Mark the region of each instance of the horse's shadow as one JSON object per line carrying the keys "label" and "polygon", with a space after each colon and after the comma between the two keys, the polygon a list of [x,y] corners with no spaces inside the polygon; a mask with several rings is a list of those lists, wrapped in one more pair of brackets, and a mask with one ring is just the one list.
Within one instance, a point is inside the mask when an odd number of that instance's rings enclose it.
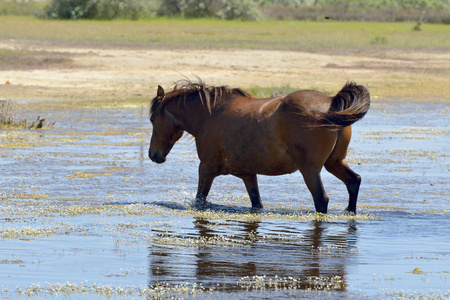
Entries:
{"label": "horse's shadow", "polygon": [[306,214],[311,213],[315,213],[315,211],[309,210],[300,210],[279,208],[273,209],[256,209],[251,207],[243,206],[238,206],[234,205],[232,206],[208,202],[203,205],[199,206],[195,205],[188,206],[181,203],[171,202],[157,201],[147,203],[149,204],[170,209],[175,210],[184,211],[193,210],[191,211],[204,212],[231,213],[232,214],[264,214],[269,213],[279,215]]}
{"label": "horse's shadow", "polygon": [[[132,205],[136,204],[147,205],[151,205],[176,211],[210,212],[237,214],[243,215],[248,214],[253,214],[258,215],[271,214],[281,216],[295,215],[316,214],[315,210],[302,209],[276,208],[262,208],[262,209],[245,206],[227,205],[208,202],[200,206],[194,205],[187,200],[181,202],[169,201],[129,202],[113,202],[103,204],[116,206],[119,205]],[[349,214],[346,210],[341,211],[337,210],[332,213],[334,214],[341,215],[345,215]]]}

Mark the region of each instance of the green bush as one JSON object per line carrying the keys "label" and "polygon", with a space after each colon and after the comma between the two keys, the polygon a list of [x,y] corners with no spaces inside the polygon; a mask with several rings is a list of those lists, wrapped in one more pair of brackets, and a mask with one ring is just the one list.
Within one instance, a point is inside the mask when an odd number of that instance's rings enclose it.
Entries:
{"label": "green bush", "polygon": [[222,5],[220,9],[216,13],[217,16],[223,19],[238,19],[255,21],[261,18],[262,14],[257,4],[252,0],[227,0],[225,1],[220,1]]}
{"label": "green bush", "polygon": [[162,0],[161,5],[158,11],[158,15],[163,16],[179,16],[188,18],[209,17],[216,17],[224,19],[258,20],[262,15],[257,2],[253,0],[205,0],[201,1],[195,0]]}
{"label": "green bush", "polygon": [[120,18],[138,19],[144,10],[142,1],[136,0],[52,0],[45,10],[46,16],[49,18],[64,19],[101,19],[108,20]]}
{"label": "green bush", "polygon": [[183,0],[162,0],[159,8],[157,13],[161,16],[178,16],[194,18],[199,17],[207,17],[212,16],[213,4],[214,1],[205,1]]}

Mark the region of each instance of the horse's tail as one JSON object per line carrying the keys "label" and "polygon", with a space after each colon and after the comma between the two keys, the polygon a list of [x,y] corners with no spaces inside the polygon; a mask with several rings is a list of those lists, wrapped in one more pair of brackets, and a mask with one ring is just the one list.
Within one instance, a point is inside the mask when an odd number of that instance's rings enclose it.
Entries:
{"label": "horse's tail", "polygon": [[328,112],[314,115],[316,119],[321,125],[335,127],[343,127],[348,126],[361,119],[365,116],[370,107],[370,95],[366,87],[352,82],[347,82],[343,88],[333,97],[330,108]]}

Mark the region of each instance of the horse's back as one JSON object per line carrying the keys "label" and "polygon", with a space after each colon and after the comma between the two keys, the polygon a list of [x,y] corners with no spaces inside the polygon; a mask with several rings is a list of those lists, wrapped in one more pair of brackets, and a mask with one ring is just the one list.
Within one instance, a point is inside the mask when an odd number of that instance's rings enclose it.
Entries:
{"label": "horse's back", "polygon": [[279,110],[280,106],[289,107],[293,110],[300,108],[312,112],[321,112],[323,113],[328,111],[330,107],[332,99],[331,97],[323,93],[313,90],[298,90],[282,96],[267,98],[245,97],[236,97],[227,103],[227,107],[228,113],[237,114],[244,116],[258,116],[259,120],[270,117]]}
{"label": "horse's back", "polygon": [[284,97],[283,95],[278,97],[267,98],[245,97],[236,97],[227,103],[226,108],[222,112],[230,116],[234,117],[236,116],[242,118],[254,118],[260,121],[269,118],[272,114],[276,112]]}
{"label": "horse's back", "polygon": [[299,109],[303,109],[307,111],[314,112],[319,112],[324,113],[328,111],[331,105],[332,97],[320,92],[313,90],[298,90],[300,91],[295,91],[287,95],[283,98],[283,103],[287,106],[292,110]]}

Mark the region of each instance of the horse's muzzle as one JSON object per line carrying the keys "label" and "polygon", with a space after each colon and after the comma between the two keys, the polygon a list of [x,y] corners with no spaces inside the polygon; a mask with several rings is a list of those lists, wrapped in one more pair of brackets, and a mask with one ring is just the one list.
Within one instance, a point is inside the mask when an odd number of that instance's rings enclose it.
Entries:
{"label": "horse's muzzle", "polygon": [[154,153],[149,152],[149,158],[154,162],[160,164],[165,162],[166,160],[166,158],[165,157],[158,154],[158,152],[154,152]]}

